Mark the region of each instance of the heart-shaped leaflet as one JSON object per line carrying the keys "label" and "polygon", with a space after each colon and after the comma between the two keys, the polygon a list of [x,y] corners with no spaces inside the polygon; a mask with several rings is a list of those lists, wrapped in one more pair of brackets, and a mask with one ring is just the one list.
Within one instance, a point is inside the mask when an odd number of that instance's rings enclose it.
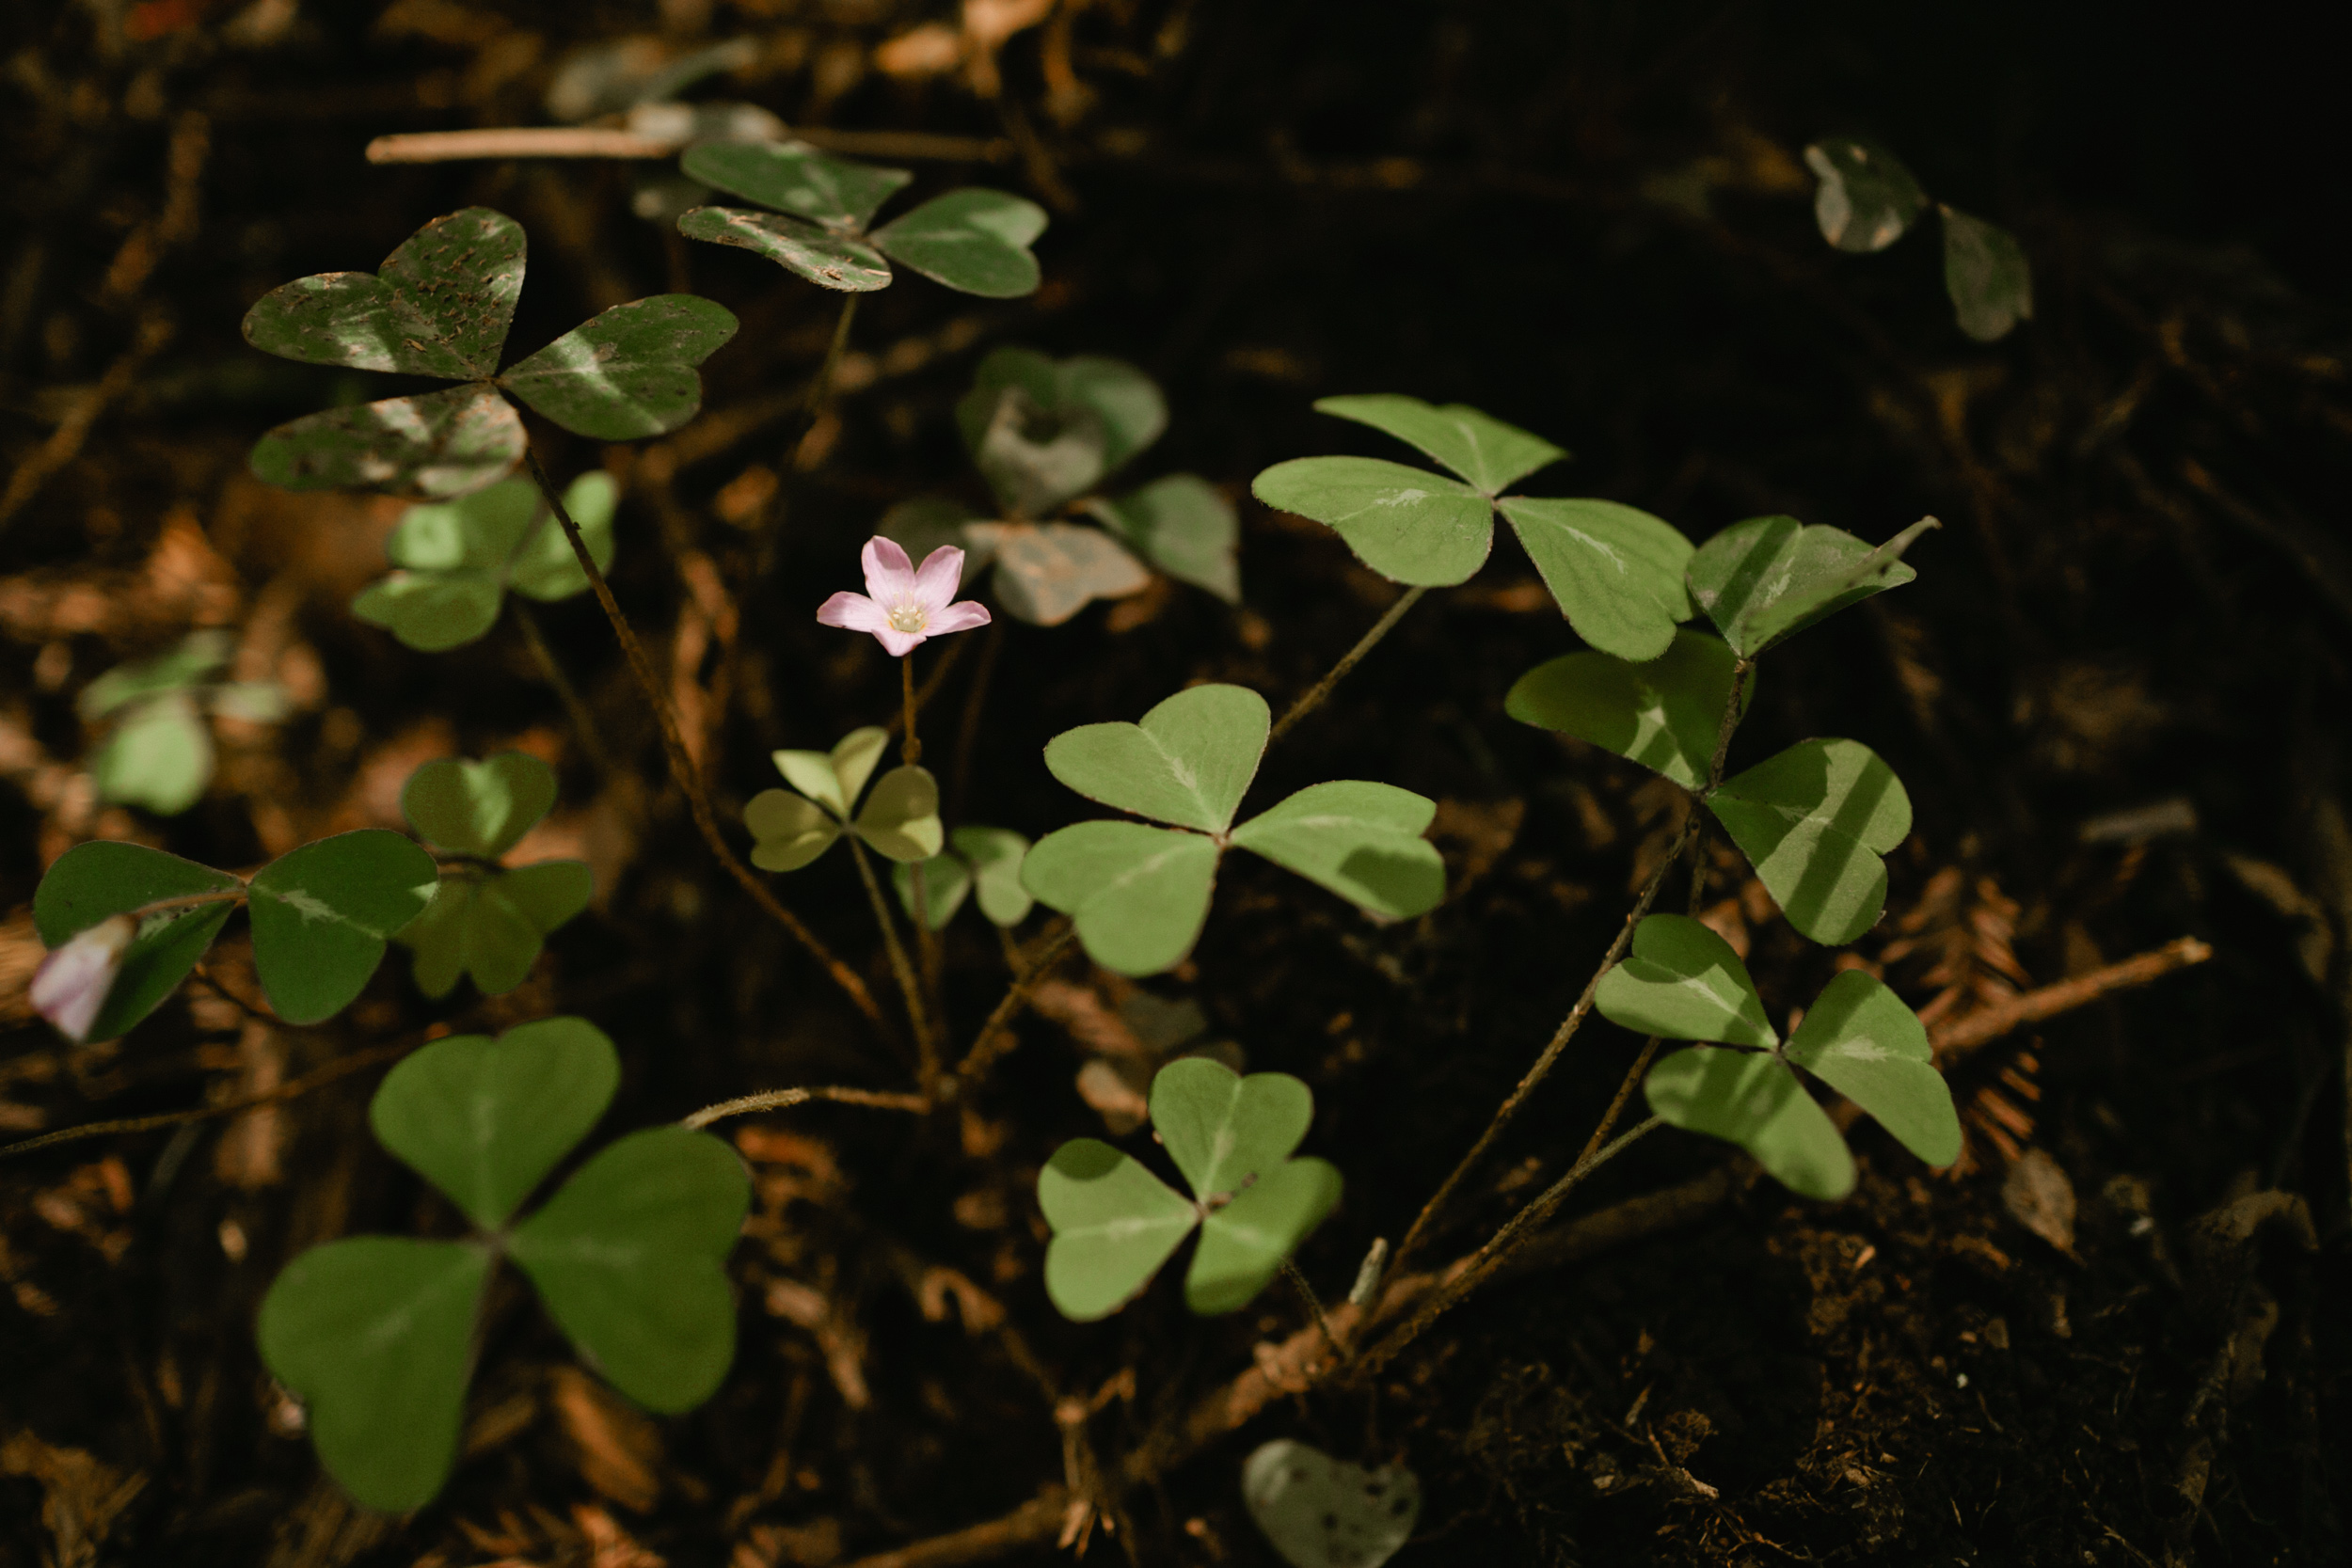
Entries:
{"label": "heart-shaped leaflet", "polygon": [[427,997],[445,997],[468,973],[485,995],[500,994],[522,984],[542,950],[545,939],[585,909],[594,895],[594,874],[586,863],[575,861],[549,861],[477,876],[456,871],[444,874],[431,904],[396,939],[415,951],[414,979]]}
{"label": "heart-shaped leaflet", "polygon": [[1850,970],[1837,974],[1811,1006],[1785,1050],[1785,1056],[1852,1101],[1926,1164],[1939,1168],[1953,1164],[1961,1150],[1962,1130],[1947,1085],[1933,1065],[1933,1053],[1923,1022],[1891,990],[1863,971]]}
{"label": "heart-shaped leaflet", "polygon": [[1056,736],[1045,748],[1045,761],[1057,779],[1079,793],[1114,808],[1213,834],[1226,832],[1257,769],[1270,727],[1270,713],[1263,698],[1247,689],[1229,685],[1204,685],[1184,690],[1150,709],[1138,723],[1115,722],[1086,725]]}
{"label": "heart-shaped leaflet", "polygon": [[145,915],[130,946],[119,957],[114,982],[84,1037],[92,1043],[113,1039],[128,1031],[171,993],[202,957],[235,909],[244,890],[239,879],[160,850],[127,843],[101,840],[74,846],[52,864],[36,890],[33,904],[35,930],[46,947],[55,948],[110,917],[170,900],[178,907]]}
{"label": "heart-shaped leaflet", "polygon": [[1605,974],[1594,996],[1601,1015],[1629,1029],[1676,1039],[1721,1042],[1771,1049],[1780,1043],[1752,980],[1737,954],[1722,936],[1696,919],[1675,915],[1649,915],[1635,929],[1630,955]]}
{"label": "heart-shaped leaflet", "polygon": [[248,910],[257,974],[276,1011],[287,1023],[309,1024],[329,1018],[358,995],[382,959],[387,941],[423,911],[437,884],[434,858],[410,839],[385,830],[364,828],[295,848],[262,868],[249,883]]}
{"label": "heart-shaped leaflet", "polygon": [[477,762],[445,757],[427,762],[411,774],[402,792],[403,813],[421,838],[458,854],[496,861],[550,811],[558,793],[554,771],[543,761],[525,752],[508,752]]}
{"label": "heart-shaped leaflet", "polygon": [[[1506,695],[1505,711],[1514,719],[1576,736],[1650,768],[1695,793],[1707,787],[1714,749],[1729,705],[1736,657],[1721,640],[1687,629],[1677,631],[1665,655],[1639,664],[1590,650],[1549,660],[1522,675]],[[1753,695],[1752,684],[1741,694],[1742,710]]]}
{"label": "heart-shaped leaflet", "polygon": [[1409,1540],[1417,1522],[1421,1500],[1418,1478],[1402,1465],[1369,1469],[1336,1459],[1306,1444],[1279,1438],[1256,1449],[1243,1465],[1243,1497],[1252,1518],[1291,1568],[1378,1568]]}
{"label": "heart-shaped leaflet", "polygon": [[1708,804],[1796,928],[1813,941],[1834,946],[1855,941],[1876,924],[1883,910],[1888,877],[1881,857],[1895,850],[1910,833],[1913,813],[1906,790],[1889,767],[1868,748],[1851,739],[1807,739],[1727,780],[1708,798]]}
{"label": "heart-shaped leaflet", "polygon": [[1933,518],[1922,519],[1875,549],[1852,535],[1832,527],[1804,525],[1791,516],[1772,515],[1736,524],[1713,536],[1690,559],[1686,578],[1692,600],[1708,615],[1734,651],[1746,659],[1851,604],[1915,579],[1916,572],[1900,559],[1921,534],[1941,525]]}

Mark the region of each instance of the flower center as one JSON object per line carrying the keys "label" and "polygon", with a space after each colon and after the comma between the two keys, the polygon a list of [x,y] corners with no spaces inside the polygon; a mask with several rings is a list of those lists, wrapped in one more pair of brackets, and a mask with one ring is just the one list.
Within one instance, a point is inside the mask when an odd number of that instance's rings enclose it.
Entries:
{"label": "flower center", "polygon": [[888,610],[888,620],[893,629],[904,633],[918,633],[924,631],[928,623],[928,609],[922,603],[911,601],[901,601]]}

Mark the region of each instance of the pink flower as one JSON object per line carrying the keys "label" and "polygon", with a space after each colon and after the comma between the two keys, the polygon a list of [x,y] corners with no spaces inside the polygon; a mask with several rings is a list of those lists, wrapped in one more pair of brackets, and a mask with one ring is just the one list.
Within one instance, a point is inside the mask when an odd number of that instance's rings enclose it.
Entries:
{"label": "pink flower", "polygon": [[44,957],[29,986],[29,998],[37,1011],[77,1044],[85,1040],[114,983],[121,958],[136,935],[138,924],[128,914],[115,914],[80,933]]}
{"label": "pink flower", "polygon": [[929,638],[989,624],[990,611],[975,601],[951,602],[960,583],[964,551],[953,546],[932,549],[918,570],[898,543],[879,535],[870,539],[861,552],[868,594],[835,593],[820,607],[817,617],[822,625],[872,633],[891,656],[903,657]]}

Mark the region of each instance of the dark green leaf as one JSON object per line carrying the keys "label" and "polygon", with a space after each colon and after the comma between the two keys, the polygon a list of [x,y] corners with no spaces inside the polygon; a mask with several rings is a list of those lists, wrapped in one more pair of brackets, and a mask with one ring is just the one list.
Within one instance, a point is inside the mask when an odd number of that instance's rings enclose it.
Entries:
{"label": "dark green leaf", "polygon": [[1336,781],[1305,788],[1232,831],[1230,843],[1261,855],[1317,883],[1373,914],[1391,919],[1410,918],[1435,907],[1443,897],[1446,875],[1438,850],[1422,836],[1436,814],[1433,801],[1384,783]]}
{"label": "dark green leaf", "polygon": [[1041,840],[1024,859],[1021,884],[1041,903],[1073,916],[1086,951],[1096,962],[1118,973],[1135,976],[1163,972],[1180,962],[1197,940],[1208,913],[1219,853],[1215,841],[1200,834],[1122,821],[1091,821],[1066,828]]}
{"label": "dark green leaf", "polygon": [[1724,1139],[1747,1150],[1775,1179],[1801,1195],[1826,1200],[1840,1198],[1852,1189],[1855,1173],[1851,1154],[1828,1114],[1807,1094],[1792,1070],[1772,1053],[1745,1053],[1703,1044],[1669,1054],[1651,1069],[1645,1090],[1653,1112],[1671,1125]]}
{"label": "dark green leaf", "polygon": [[1044,754],[1047,767],[1060,782],[1088,798],[1136,815],[1212,832],[1225,832],[1258,768],[1271,725],[1263,698],[1242,687],[1210,684],[1187,689],[1153,706],[1138,723],[1095,723],[1062,733],[1048,743]]}
{"label": "dark green leaf", "polygon": [[1667,651],[1677,625],[1692,612],[1683,576],[1694,549],[1673,525],[1644,512],[1606,500],[1509,498],[1498,503],[1576,633],[1598,650],[1636,663],[1655,658]]}
{"label": "dark green leaf", "polygon": [[469,972],[485,995],[500,994],[520,985],[542,951],[545,937],[582,911],[593,895],[593,874],[583,862],[551,861],[485,875],[453,872],[444,875],[427,910],[398,933],[397,939],[416,952],[415,978],[420,990],[432,998],[445,997]]}
{"label": "dark green leaf", "polygon": [[[892,867],[893,885],[909,920],[920,917],[932,931],[944,928],[970,895],[973,883],[972,867],[958,854],[943,853],[918,863],[899,863]],[[916,877],[922,878],[920,901],[916,896]]]}
{"label": "dark green leaf", "polygon": [[140,805],[160,816],[173,816],[186,810],[201,798],[214,771],[215,752],[209,727],[191,694],[173,691],[141,700],[124,713],[89,760],[88,769],[103,802]]}
{"label": "dark green leaf", "polygon": [[248,342],[267,352],[304,362],[464,379],[494,374],[523,282],[526,241],[518,224],[493,211],[477,206],[425,224],[388,258],[377,275],[335,272],[299,279],[270,292],[248,311],[243,327]]}
{"label": "dark green leaf", "polygon": [[1115,540],[1096,529],[1067,524],[975,522],[965,526],[964,534],[977,555],[993,561],[995,592],[1001,607],[1017,618],[1040,626],[1058,625],[1070,619],[1092,598],[1114,598],[1139,592],[1150,585],[1150,572]]}
{"label": "dark green leaf", "polygon": [[986,297],[1015,297],[1034,293],[1041,277],[1038,262],[1028,247],[1048,225],[1045,210],[1021,198],[985,188],[965,187],[933,198],[871,233],[871,242],[887,256],[952,289]]}
{"label": "dark green leaf", "polygon": [[1315,457],[1280,463],[1256,476],[1252,492],[1266,505],[1329,524],[1366,565],[1393,581],[1424,586],[1448,586],[1467,580],[1484,563],[1492,544],[1492,505],[1470,485],[1423,470],[1380,460],[1351,457]]}
{"label": "dark green leaf", "polygon": [[1945,279],[1962,330],[1980,342],[1996,341],[2034,314],[2030,266],[2019,243],[2009,230],[1947,207],[1941,208],[1945,238]]}
{"label": "dark green leaf", "polygon": [[889,264],[881,253],[865,242],[793,217],[741,209],[699,206],[677,219],[677,231],[689,238],[752,250],[818,286],[841,292],[870,292],[887,287],[893,279]]}
{"label": "dark green leaf", "polygon": [[552,809],[558,790],[554,772],[541,759],[520,752],[505,752],[478,762],[444,757],[425,763],[411,774],[401,794],[401,809],[420,837],[454,853],[496,861]]}
{"label": "dark green leaf", "polygon": [[331,1017],[359,993],[382,958],[386,941],[424,909],[436,887],[436,870],[432,857],[409,839],[383,830],[366,829],[343,833],[293,850],[265,866],[251,881],[249,907],[256,970],[276,1012],[289,1023],[309,1024]]}
{"label": "dark green leaf", "polygon": [[1135,1160],[1098,1139],[1081,1138],[1062,1145],[1040,1174],[1038,1191],[1041,1209],[1054,1234],[1044,1262],[1048,1296],[1067,1318],[1088,1323],[1108,1316],[1137,1295],[1200,1219],[1200,1211]]}
{"label": "dark green leaf", "polygon": [[[1681,630],[1664,656],[1641,665],[1594,652],[1571,654],[1534,668],[1514,684],[1506,699],[1506,712],[1516,720],[1570,735],[1632,760],[1695,792],[1706,788],[1718,735],[1728,706],[1736,657],[1724,642],[1697,632]],[[1742,693],[1742,707],[1754,689]]]}
{"label": "dark green leaf", "polygon": [[950,845],[971,866],[979,907],[987,919],[999,927],[1018,926],[1031,911],[1033,900],[1021,882],[1021,868],[1031,843],[1025,836],[1008,830],[978,826],[966,826],[952,831]]}
{"label": "dark green leaf", "polygon": [[251,452],[251,470],[265,483],[293,491],[359,487],[423,499],[452,498],[490,484],[511,472],[522,459],[528,443],[519,419],[511,405],[487,385],[476,384],[310,415],[278,426],[262,436]]}
{"label": "dark green leaf", "polygon": [[707,141],[687,150],[680,166],[690,178],[745,199],[840,230],[862,232],[882,202],[913,179],[910,172],[832,157],[802,143],[774,144]]}
{"label": "dark green leaf", "polygon": [[1239,531],[1234,510],[1214,487],[1195,474],[1168,475],[1121,498],[1089,501],[1086,509],[1124,543],[1167,575],[1200,587],[1230,603],[1239,603],[1240,590],[1235,555]]}
{"label": "dark green leaf", "polygon": [[1876,548],[1842,531],[1824,526],[1806,526],[1788,516],[1766,516],[1733,525],[1709,539],[1692,559],[1687,573],[1691,595],[1715,624],[1734,651],[1750,659],[1773,644],[1851,604],[1914,579],[1916,572],[1900,559],[1922,532],[1941,525],[1931,518],[1923,519]]}
{"label": "dark green leaf", "polygon": [[1324,1160],[1310,1158],[1289,1161],[1267,1174],[1226,1205],[1207,1212],[1185,1284],[1186,1306],[1198,1315],[1215,1315],[1239,1310],[1262,1291],[1287,1259],[1338,1202],[1343,1185],[1339,1172]]}
{"label": "dark green leaf", "polygon": [[1786,1049],[1786,1058],[1813,1073],[1872,1117],[1915,1155],[1931,1166],[1947,1166],[1959,1157],[1963,1133],[1948,1087],[1934,1067],[1932,1051],[1923,1022],[1888,987],[1860,970],[1837,973],[1807,1011]]}
{"label": "dark green leaf", "polygon": [[1881,856],[1898,847],[1911,831],[1912,808],[1901,783],[1883,760],[1861,743],[1844,739],[1806,740],[1724,782],[1708,802],[1797,929],[1812,940],[1832,946],[1855,941],[1876,924],[1883,911],[1888,878]]}
{"label": "dark green leaf", "polygon": [[[125,843],[97,841],[72,847],[51,865],[36,891],[33,907],[36,932],[46,946],[55,948],[112,915],[129,913],[164,901],[239,893],[239,879],[154,848]],[[146,1016],[178,986],[203,955],[236,906],[234,896],[215,902],[194,903],[143,916],[135,938],[120,958],[114,984],[86,1037],[90,1042],[117,1038]]]}
{"label": "dark green leaf", "polygon": [[1463,404],[1434,405],[1407,395],[1379,394],[1327,397],[1313,404],[1318,411],[1371,426],[1409,444],[1455,473],[1483,496],[1493,498],[1519,478],[1569,456],[1563,449]]}
{"label": "dark green leaf", "polygon": [[1825,239],[1841,250],[1863,253],[1881,251],[1898,240],[1925,207],[1927,197],[1908,169],[1883,147],[1854,137],[1828,138],[1804,149],[1804,159],[1819,180],[1815,206],[1817,221]]}
{"label": "dark green leaf", "polygon": [[691,294],[672,293],[611,308],[513,367],[499,381],[529,406],[573,433],[606,441],[630,440],[665,433],[691,420],[701,405],[701,383],[695,368],[735,335],[739,323],[723,306]]}
{"label": "dark green leaf", "polygon": [[1605,1017],[1628,1029],[1670,1038],[1772,1048],[1780,1042],[1748,973],[1727,941],[1699,921],[1683,916],[1653,914],[1636,927],[1630,956],[1607,973],[1596,992],[1596,1007]]}

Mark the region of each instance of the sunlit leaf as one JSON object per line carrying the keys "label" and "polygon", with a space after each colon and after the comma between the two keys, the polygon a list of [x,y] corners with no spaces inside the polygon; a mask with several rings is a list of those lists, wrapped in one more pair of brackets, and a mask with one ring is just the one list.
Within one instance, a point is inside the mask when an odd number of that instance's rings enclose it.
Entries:
{"label": "sunlit leaf", "polygon": [[1242,1481],[1244,1498],[1253,1520],[1291,1568],[1378,1568],[1410,1539],[1419,1514],[1421,1495],[1418,1478],[1402,1465],[1368,1469],[1335,1459],[1303,1443],[1279,1438],[1260,1446],[1244,1464]]}
{"label": "sunlit leaf", "polygon": [[1824,1200],[1839,1199],[1851,1190],[1855,1175],[1851,1156],[1834,1123],[1779,1056],[1768,1052],[1747,1053],[1702,1044],[1669,1054],[1653,1066],[1645,1085],[1651,1110],[1668,1124],[1724,1139],[1748,1150],[1772,1176],[1798,1194]]}
{"label": "sunlit leaf", "polygon": [[[1706,787],[1719,733],[1729,705],[1736,657],[1723,641],[1700,633],[1682,629],[1663,656],[1638,665],[1597,652],[1570,654],[1535,667],[1511,687],[1504,708],[1512,718],[1575,736],[1644,765],[1694,792]],[[1742,692],[1743,708],[1754,689]]]}
{"label": "sunlit leaf", "polygon": [[692,294],[671,293],[611,308],[508,370],[498,382],[528,405],[572,433],[608,441],[629,440],[665,433],[689,421],[700,409],[702,388],[696,367],[736,334],[738,320],[721,305]]}
{"label": "sunlit leaf", "polygon": [[805,279],[825,288],[845,292],[870,292],[887,287],[893,279],[889,264],[882,254],[866,242],[791,216],[776,214],[719,207],[697,207],[677,219],[677,231],[689,238],[747,249],[773,261]]}
{"label": "sunlit leaf", "polygon": [[1596,992],[1596,1006],[1604,1017],[1630,1030],[1675,1039],[1717,1042],[1770,1048],[1779,1040],[1748,972],[1727,941],[1699,921],[1679,915],[1652,914],[1636,927],[1629,956],[1607,973]]}
{"label": "sunlit leaf", "polygon": [[325,411],[281,424],[263,436],[253,450],[249,465],[257,477],[279,488],[301,491],[339,488],[374,489],[423,499],[452,498],[488,485],[510,473],[524,456],[527,437],[516,410],[488,385],[477,383],[434,392]]}
{"label": "sunlit leaf", "polygon": [[1708,799],[1710,808],[1749,860],[1795,928],[1815,942],[1833,946],[1854,941],[1876,924],[1883,910],[1888,876],[1880,857],[1894,850],[1911,832],[1912,813],[1908,795],[1891,768],[1869,749],[1852,740],[1817,738],[1801,742],[1725,782]]}
{"label": "sunlit leaf", "polygon": [[522,230],[510,217],[476,206],[433,220],[402,244],[386,261],[378,274],[331,273],[306,277],[275,289],[253,307],[243,323],[246,340],[264,351],[304,362],[467,380],[495,373],[523,281],[526,246]]}
{"label": "sunlit leaf", "polygon": [[1139,592],[1151,583],[1149,571],[1114,539],[1096,529],[1060,523],[973,522],[965,527],[964,535],[993,562],[995,593],[1000,605],[1014,617],[1040,626],[1058,625],[1072,617],[1092,598],[1114,598]]}
{"label": "sunlit leaf", "polygon": [[478,762],[445,757],[427,762],[411,773],[401,794],[401,810],[420,836],[454,853],[496,861],[552,809],[558,792],[555,773],[544,761],[522,752],[505,752]]}
{"label": "sunlit leaf", "polygon": [[1487,498],[1462,482],[1383,460],[1351,457],[1311,457],[1279,464],[1256,476],[1252,492],[1266,505],[1330,525],[1367,566],[1393,581],[1424,586],[1448,586],[1467,580],[1484,563],[1492,544],[1492,506]]}
{"label": "sunlit leaf", "polygon": [[744,822],[755,840],[751,856],[754,864],[763,870],[788,873],[813,862],[835,842],[842,829],[838,821],[815,802],[786,790],[771,788],[755,794],[743,809]]}
{"label": "sunlit leaf", "polygon": [[873,245],[892,259],[952,289],[986,297],[1015,297],[1035,292],[1041,277],[1038,262],[1028,247],[1047,227],[1047,214],[1034,203],[1007,193],[968,186],[935,197],[870,234]]}
{"label": "sunlit leaf", "polygon": [[1963,332],[1980,341],[1995,341],[2034,313],[2030,265],[2015,236],[2006,230],[1947,206],[1941,209],[1945,233],[1945,281]]}
{"label": "sunlit leaf", "polygon": [[1038,1194],[1041,1210],[1053,1232],[1045,1260],[1045,1285],[1050,1299],[1066,1317],[1081,1323],[1106,1317],[1136,1297],[1200,1220],[1199,1210],[1134,1159],[1100,1140],[1082,1138],[1062,1145],[1039,1175]]}
{"label": "sunlit leaf", "polygon": [[159,816],[173,816],[184,811],[200,800],[214,772],[215,752],[209,727],[194,698],[186,691],[171,691],[140,700],[124,712],[89,759],[88,770],[103,801],[142,806]]}
{"label": "sunlit leaf", "polygon": [[603,1032],[580,1018],[557,1017],[517,1026],[493,1038],[477,1035],[449,1037],[425,1045],[393,1067],[370,1104],[370,1125],[384,1147],[435,1184],[480,1227],[496,1230],[598,1121],[619,1084],[620,1059]]}
{"label": "sunlit leaf", "polygon": [[1692,614],[1683,577],[1694,548],[1673,525],[1638,509],[1605,500],[1506,499],[1498,503],[1570,625],[1594,648],[1637,663],[1661,657],[1672,642],[1677,624]]}
{"label": "sunlit leaf", "polygon": [[1221,1208],[1212,1208],[1201,1222],[1201,1234],[1185,1281],[1185,1304],[1196,1314],[1214,1315],[1238,1310],[1257,1296],[1311,1230],[1336,1207],[1343,1187],[1339,1170],[1321,1159],[1291,1160],[1271,1170]]}
{"label": "sunlit leaf", "polygon": [[1711,619],[1736,653],[1751,658],[1772,645],[1853,603],[1913,580],[1916,574],[1900,557],[1922,533],[1940,525],[1925,518],[1877,547],[1830,526],[1804,526],[1788,516],[1753,518],[1724,530],[1703,545],[1690,562],[1687,576],[1692,598]]}
{"label": "sunlit leaf", "polygon": [[1114,722],[1082,726],[1056,736],[1045,748],[1046,766],[1060,782],[1088,798],[1136,815],[1213,832],[1225,832],[1256,772],[1270,728],[1270,713],[1263,698],[1243,687],[1212,684],[1187,688],[1152,707],[1138,723]]}
{"label": "sunlit leaf", "polygon": [[1088,955],[1104,967],[1131,976],[1160,973],[1180,962],[1197,940],[1208,913],[1219,855],[1216,842],[1200,834],[1121,821],[1089,821],[1068,827],[1041,840],[1027,854],[1021,872],[1022,885],[1042,904],[1072,916]]}
{"label": "sunlit leaf", "polygon": [[1314,404],[1315,410],[1371,426],[1409,444],[1450,469],[1484,496],[1493,498],[1519,478],[1569,456],[1563,449],[1466,404],[1433,405],[1416,398],[1392,394],[1325,397]]}
{"label": "sunlit leaf", "polygon": [[1817,221],[1825,240],[1841,250],[1865,253],[1882,251],[1900,237],[1927,205],[1926,195],[1909,170],[1884,148],[1855,137],[1826,138],[1804,149],[1804,159],[1819,180],[1815,204]]}
{"label": "sunlit leaf", "polygon": [[237,905],[233,896],[194,903],[206,895],[234,895],[243,886],[237,878],[156,849],[121,842],[95,841],[75,846],[52,863],[36,891],[33,902],[35,930],[45,946],[55,948],[105,919],[167,901],[192,900],[142,917],[136,937],[119,958],[115,982],[86,1037],[94,1043],[118,1037],[141,1020],[178,986],[202,956]]}
{"label": "sunlit leaf", "polygon": [[1221,494],[1196,474],[1175,474],[1160,479],[1122,497],[1090,500],[1086,509],[1126,545],[1168,576],[1205,589],[1229,603],[1239,603],[1240,590],[1236,555],[1239,529],[1236,514]]}
{"label": "sunlit leaf", "polygon": [[901,767],[890,770],[879,778],[853,825],[858,837],[887,859],[904,863],[919,862],[940,853],[946,838],[938,814],[939,796],[934,777],[921,767]]}
{"label": "sunlit leaf", "polygon": [[845,821],[889,745],[889,731],[880,726],[866,726],[851,731],[828,752],[781,750],[771,753],[771,761],[787,783],[837,817]]}
{"label": "sunlit leaf", "polygon": [[1205,1202],[1230,1198],[1257,1179],[1277,1170],[1304,1138],[1312,1119],[1312,1093],[1303,1082],[1286,1073],[1239,1074],[1213,1059],[1195,1057],[1171,1062],[1155,1075],[1149,1104],[1155,1132],[1197,1196]]}
{"label": "sunlit leaf", "polygon": [[1438,850],[1422,836],[1435,814],[1434,801],[1394,786],[1364,781],[1336,781],[1304,788],[1232,831],[1229,842],[1267,858],[1375,914],[1393,919],[1416,916],[1436,906],[1443,897],[1446,875]]}
{"label": "sunlit leaf", "polygon": [[363,989],[383,957],[386,941],[422,911],[437,886],[433,858],[409,839],[383,830],[364,829],[340,834],[290,851],[262,868],[251,881],[249,906],[256,971],[276,1012],[288,1023],[304,1024],[320,1022],[343,1008]]}
{"label": "sunlit leaf", "polygon": [[802,143],[768,143],[706,140],[687,150],[680,166],[691,179],[766,207],[801,216],[833,229],[855,233],[863,230],[883,201],[913,180],[910,172],[835,158]]}
{"label": "sunlit leaf", "polygon": [[1923,1022],[1890,989],[1863,971],[1850,970],[1836,974],[1806,1013],[1786,1048],[1785,1056],[1851,1100],[1925,1163],[1937,1167],[1952,1164],[1961,1151],[1962,1131],[1948,1087],[1932,1064],[1933,1054]]}

